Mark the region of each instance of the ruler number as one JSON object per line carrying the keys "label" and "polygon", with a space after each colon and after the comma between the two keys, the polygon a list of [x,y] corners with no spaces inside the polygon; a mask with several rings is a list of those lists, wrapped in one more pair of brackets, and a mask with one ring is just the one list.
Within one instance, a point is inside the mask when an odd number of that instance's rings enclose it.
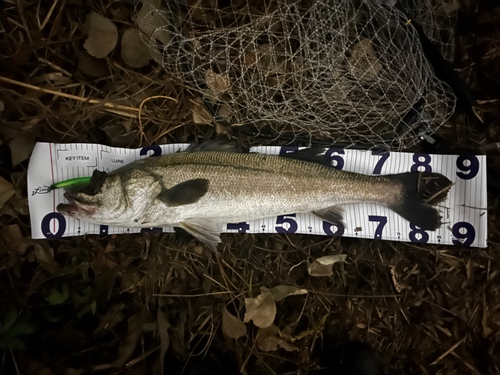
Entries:
{"label": "ruler number", "polygon": [[429,234],[425,231],[413,224],[410,224],[410,228],[413,230],[409,232],[409,237],[411,242],[418,243],[427,243],[429,239]]}
{"label": "ruler number", "polygon": [[374,168],[373,173],[374,174],[381,174],[382,167],[383,167],[387,159],[389,158],[390,154],[389,152],[385,151],[372,151],[372,155],[375,156],[381,156]]}
{"label": "ruler number", "polygon": [[452,234],[457,239],[452,239],[452,242],[456,245],[464,246],[468,247],[474,242],[476,233],[473,225],[467,222],[457,222],[452,229]]}
{"label": "ruler number", "polygon": [[[44,216],[41,223],[41,228],[43,235],[47,238],[58,238],[62,237],[66,229],[66,221],[65,217],[61,214],[57,212],[52,212]],[[50,225],[52,220],[56,220],[58,224],[58,230],[53,233],[50,229]],[[55,222],[54,227],[55,229]]]}
{"label": "ruler number", "polygon": [[387,223],[387,217],[383,216],[379,216],[371,215],[368,217],[370,222],[378,222],[378,224],[376,229],[374,238],[377,239],[382,239],[382,233],[384,228]]}
{"label": "ruler number", "polygon": [[345,154],[344,150],[331,148],[326,151],[325,156],[325,160],[331,165],[335,168],[339,170],[342,170],[344,166],[344,160],[342,156],[340,156]]}
{"label": "ruler number", "polygon": [[457,171],[457,176],[462,179],[467,180],[473,179],[479,172],[479,161],[475,155],[462,155],[457,158],[456,167],[461,171]]}
{"label": "ruler number", "polygon": [[291,217],[296,217],[296,214],[291,214],[287,215],[282,215],[277,217],[275,229],[277,233],[294,233],[298,230],[298,225],[296,221]]}
{"label": "ruler number", "polygon": [[231,223],[227,224],[227,229],[230,230],[238,230],[239,233],[246,233],[250,228],[249,224],[245,222],[240,222],[242,223]]}
{"label": "ruler number", "polygon": [[151,146],[145,147],[140,150],[140,156],[147,156],[149,151],[152,151],[152,154],[149,156],[152,157],[162,156],[162,151],[161,147],[156,145],[157,146]]}
{"label": "ruler number", "polygon": [[[343,225],[339,224],[333,224],[326,221],[323,221],[323,230],[327,235],[337,237],[341,237],[344,233],[345,229]],[[332,231],[332,227],[336,229]]]}
{"label": "ruler number", "polygon": [[421,172],[430,173],[432,172],[432,168],[429,163],[431,162],[431,157],[429,154],[415,153],[413,156],[413,161],[414,163],[411,168],[411,172]]}

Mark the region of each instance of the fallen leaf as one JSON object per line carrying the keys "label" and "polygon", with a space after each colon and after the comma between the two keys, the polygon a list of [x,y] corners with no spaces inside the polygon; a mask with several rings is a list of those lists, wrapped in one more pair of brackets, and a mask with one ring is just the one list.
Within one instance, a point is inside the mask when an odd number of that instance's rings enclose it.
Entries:
{"label": "fallen leaf", "polygon": [[51,306],[63,304],[69,297],[69,288],[68,284],[64,283],[62,288],[62,292],[59,292],[56,288],[52,288],[49,294],[45,299]]}
{"label": "fallen leaf", "polygon": [[212,116],[204,106],[202,101],[199,97],[195,99],[192,103],[193,104],[191,109],[193,121],[196,124],[211,124],[212,122]]}
{"label": "fallen leaf", "polygon": [[222,330],[225,335],[232,339],[237,339],[247,334],[247,328],[245,324],[237,317],[233,315],[225,308],[222,315]]}
{"label": "fallen leaf", "polygon": [[362,81],[369,81],[375,79],[382,68],[382,64],[379,62],[371,39],[365,38],[354,46],[349,62],[350,71],[352,75]]}
{"label": "fallen leaf", "polygon": [[[121,303],[122,304],[115,305],[111,311],[101,318],[100,322],[98,326],[93,333],[95,335],[103,333],[107,333],[111,331],[117,324],[123,320],[123,315],[120,311],[125,308],[125,304]],[[90,295],[89,298],[90,301]]]}
{"label": "fallen leaf", "polygon": [[91,77],[103,77],[109,74],[105,64],[105,61],[101,60],[89,55],[86,51],[81,51],[77,50],[78,60],[78,69],[83,73]]}
{"label": "fallen leaf", "polygon": [[340,262],[345,262],[347,255],[343,254],[339,254],[335,255],[332,255],[321,257],[317,259],[311,264],[310,264],[308,268],[308,272],[310,276],[329,276],[333,275],[333,264]]}
{"label": "fallen leaf", "polygon": [[118,31],[116,25],[111,21],[95,12],[91,12],[87,17],[86,27],[88,36],[84,44],[84,47],[91,56],[98,58],[104,58],[116,47],[118,40]]}
{"label": "fallen leaf", "polygon": [[144,0],[142,7],[137,14],[136,23],[143,32],[153,37],[165,45],[169,43],[171,38],[170,33],[165,29],[166,22],[165,18],[161,15],[162,10],[165,10],[162,0]]}
{"label": "fallen leaf", "polygon": [[212,69],[208,69],[205,75],[205,80],[209,88],[214,95],[218,96],[228,91],[231,85],[231,83],[228,76],[220,74],[215,73]]}
{"label": "fallen leaf", "polygon": [[14,167],[26,159],[28,159],[32,152],[35,145],[35,138],[32,134],[28,133],[22,133],[12,138],[9,142],[9,147],[11,151],[12,159],[12,163]]}
{"label": "fallen leaf", "polygon": [[275,318],[276,314],[276,305],[270,290],[264,287],[261,287],[261,294],[255,298],[245,298],[245,302],[246,310],[244,318],[244,323],[247,323],[252,320],[255,325],[260,328],[265,328],[270,326],[273,322]]}
{"label": "fallen leaf", "polygon": [[9,182],[2,177],[0,177],[0,208],[3,208],[5,205],[14,194],[15,193],[14,186]]}
{"label": "fallen leaf", "polygon": [[257,346],[261,351],[268,352],[274,351],[278,349],[278,348],[282,348],[289,352],[294,351],[300,350],[294,345],[277,336],[270,336],[262,339],[263,340],[258,341]]}
{"label": "fallen leaf", "polygon": [[111,365],[118,368],[124,367],[123,366],[134,351],[137,343],[139,339],[142,335],[143,331],[142,327],[143,321],[141,314],[137,314],[130,316],[128,322],[128,334],[122,341],[122,343],[119,348],[119,353],[118,357],[115,362]]}
{"label": "fallen leaf", "polygon": [[167,351],[170,343],[168,330],[170,326],[165,313],[159,309],[157,314],[158,328],[158,333],[160,337],[161,346],[160,356],[161,374],[164,374],[164,358]]}
{"label": "fallen leaf", "polygon": [[271,289],[270,291],[275,301],[279,301],[286,297],[293,295],[298,295],[307,294],[308,292],[307,290],[303,289],[299,289],[298,287],[285,285],[280,285]]}
{"label": "fallen leaf", "polygon": [[35,257],[42,267],[52,275],[55,275],[59,270],[59,265],[54,259],[54,250],[51,248],[45,248],[37,243],[33,243],[34,249],[34,253]]}
{"label": "fallen leaf", "polygon": [[140,68],[148,65],[152,57],[150,51],[141,38],[139,31],[132,28],[125,30],[121,40],[121,56],[126,64],[133,68]]}
{"label": "fallen leaf", "polygon": [[405,290],[406,286],[402,284],[398,281],[399,277],[396,270],[396,267],[392,266],[391,267],[391,273],[392,279],[394,286],[398,293],[400,293],[404,288]]}

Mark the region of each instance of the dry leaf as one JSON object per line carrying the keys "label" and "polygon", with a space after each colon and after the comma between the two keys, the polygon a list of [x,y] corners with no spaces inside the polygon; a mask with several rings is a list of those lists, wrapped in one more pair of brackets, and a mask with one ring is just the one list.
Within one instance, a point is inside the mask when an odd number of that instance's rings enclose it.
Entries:
{"label": "dry leaf", "polygon": [[87,17],[87,22],[86,24],[88,36],[84,44],[84,47],[90,55],[99,58],[104,58],[116,47],[118,40],[118,31],[116,25],[108,19],[95,12],[91,12]]}
{"label": "dry leaf", "polygon": [[35,145],[35,138],[32,134],[28,133],[22,133],[16,136],[9,141],[9,147],[11,151],[12,159],[12,163],[14,166],[29,158],[33,149]]}
{"label": "dry leaf", "polygon": [[139,31],[133,28],[125,30],[121,40],[121,56],[126,64],[133,68],[140,68],[148,65],[152,57],[150,51],[141,38]]}
{"label": "dry leaf", "polygon": [[349,62],[351,74],[362,81],[369,81],[375,79],[382,68],[382,66],[378,59],[372,43],[372,39],[365,38],[354,46]]}
{"label": "dry leaf", "polygon": [[170,342],[168,330],[170,326],[165,313],[159,309],[157,315],[158,328],[158,332],[160,339],[161,343],[160,360],[161,370],[161,374],[164,374],[164,358],[170,344]]}
{"label": "dry leaf", "polygon": [[94,335],[97,335],[103,333],[105,334],[111,331],[117,324],[123,320],[123,314],[120,312],[125,308],[125,304],[121,303],[114,306],[111,311],[101,318],[100,322],[97,328],[93,332]]}
{"label": "dry leaf", "polygon": [[201,98],[197,97],[192,103],[193,105],[191,109],[193,121],[196,124],[211,124],[212,122],[212,117],[210,113],[208,111],[203,105]]}
{"label": "dry leaf", "polygon": [[229,90],[231,84],[229,78],[225,75],[215,73],[212,69],[208,69],[205,75],[205,80],[212,93],[217,96],[221,95]]}
{"label": "dry leaf", "polygon": [[268,352],[277,350],[278,348],[282,348],[289,352],[294,351],[298,351],[299,349],[297,347],[281,338],[277,336],[270,336],[264,338],[257,343],[257,348],[263,351]]}
{"label": "dry leaf", "polygon": [[34,253],[35,257],[40,264],[40,266],[50,273],[50,274],[55,275],[59,270],[59,265],[54,259],[54,250],[51,248],[45,248],[41,246],[41,245],[37,243],[33,243],[34,249]]}
{"label": "dry leaf", "polygon": [[0,177],[0,208],[3,208],[5,205],[14,194],[15,193],[14,186],[9,182],[2,177]]}
{"label": "dry leaf", "polygon": [[162,0],[144,0],[141,8],[137,14],[136,22],[140,29],[145,33],[151,35],[156,39],[165,45],[168,44],[171,38],[170,33],[165,28],[166,22],[164,18],[161,14],[161,10],[165,10]]}
{"label": "dry leaf", "polygon": [[286,297],[293,295],[298,295],[307,294],[308,292],[307,290],[303,289],[299,289],[298,287],[285,285],[280,285],[271,289],[270,291],[275,301],[279,301]]}
{"label": "dry leaf", "polygon": [[78,69],[85,74],[92,77],[103,77],[109,74],[107,67],[106,69],[105,61],[96,58],[91,56],[85,51],[81,51],[77,50],[78,60]]}
{"label": "dry leaf", "polygon": [[333,264],[340,262],[345,262],[347,255],[343,254],[338,254],[336,255],[331,255],[318,258],[313,263],[309,265],[308,270],[309,275],[314,276],[329,276],[333,275]]}
{"label": "dry leaf", "polygon": [[120,368],[126,363],[128,359],[133,353],[135,349],[137,343],[139,339],[143,333],[142,325],[144,320],[141,314],[131,315],[128,321],[128,335],[123,339],[118,351],[119,351],[119,355],[115,362],[111,365],[115,367]]}
{"label": "dry leaf", "polygon": [[393,283],[398,293],[399,293],[404,289],[407,287],[399,282],[398,283],[398,278],[399,278],[397,274],[396,267],[392,266],[391,267],[391,274]]}
{"label": "dry leaf", "polygon": [[273,322],[275,318],[276,314],[276,305],[272,295],[270,291],[266,287],[261,287],[261,293],[258,297],[254,298],[245,298],[246,311],[244,318],[244,323],[247,323],[252,320],[255,325],[260,328],[265,328],[270,326]]}
{"label": "dry leaf", "polygon": [[222,330],[224,334],[233,339],[237,339],[247,334],[247,328],[245,324],[237,317],[233,315],[225,308],[222,315]]}

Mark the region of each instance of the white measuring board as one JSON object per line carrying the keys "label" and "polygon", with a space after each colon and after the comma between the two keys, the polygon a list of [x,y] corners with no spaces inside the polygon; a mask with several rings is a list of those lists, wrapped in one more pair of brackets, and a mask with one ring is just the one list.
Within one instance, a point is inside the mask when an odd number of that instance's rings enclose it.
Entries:
{"label": "white measuring board", "polygon": [[[331,158],[332,165],[343,170],[372,175],[381,175],[415,171],[421,171],[441,173],[454,182],[446,200],[438,206],[444,223],[437,231],[422,231],[389,209],[374,204],[348,204],[343,206],[345,210],[345,228],[335,226],[311,214],[293,214],[242,223],[227,224],[226,233],[295,233],[366,238],[409,242],[443,244],[477,247],[487,247],[487,212],[486,157],[477,155],[442,155],[352,150],[328,149],[326,155]],[[110,172],[138,159],[176,152],[186,148],[188,144],[174,144],[132,149],[117,148],[94,144],[61,144],[37,143],[31,158],[28,171],[28,193],[33,238],[55,238],[88,234],[114,234],[135,233],[143,231],[172,232],[172,227],[144,229],[97,225],[64,216],[56,211],[56,206],[65,201],[63,188],[48,192],[50,184],[72,178],[90,176],[95,169]],[[251,152],[274,154],[290,152],[298,148],[286,147],[254,147]]]}

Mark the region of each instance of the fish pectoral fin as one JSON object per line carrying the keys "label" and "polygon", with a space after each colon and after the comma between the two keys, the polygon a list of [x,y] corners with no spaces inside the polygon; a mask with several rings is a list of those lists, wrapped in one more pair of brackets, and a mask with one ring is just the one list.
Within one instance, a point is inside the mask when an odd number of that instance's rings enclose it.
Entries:
{"label": "fish pectoral fin", "polygon": [[345,225],[343,221],[343,213],[344,213],[342,208],[338,206],[333,206],[320,210],[311,212],[315,215],[328,222],[332,224],[341,225],[345,228]]}
{"label": "fish pectoral fin", "polygon": [[217,246],[221,241],[220,236],[222,225],[209,220],[197,219],[189,219],[179,223],[177,226],[183,229],[190,234],[195,238],[206,245],[215,252],[217,252]]}
{"label": "fish pectoral fin", "polygon": [[184,152],[199,152],[216,151],[227,152],[244,153],[248,153],[249,150],[238,143],[234,141],[228,139],[222,138],[218,138],[214,140],[209,140],[205,141],[198,145],[194,144],[190,145]]}
{"label": "fish pectoral fin", "polygon": [[205,179],[193,179],[181,183],[161,192],[157,197],[159,199],[165,203],[170,207],[192,204],[197,202],[207,193],[209,186],[209,180]]}

